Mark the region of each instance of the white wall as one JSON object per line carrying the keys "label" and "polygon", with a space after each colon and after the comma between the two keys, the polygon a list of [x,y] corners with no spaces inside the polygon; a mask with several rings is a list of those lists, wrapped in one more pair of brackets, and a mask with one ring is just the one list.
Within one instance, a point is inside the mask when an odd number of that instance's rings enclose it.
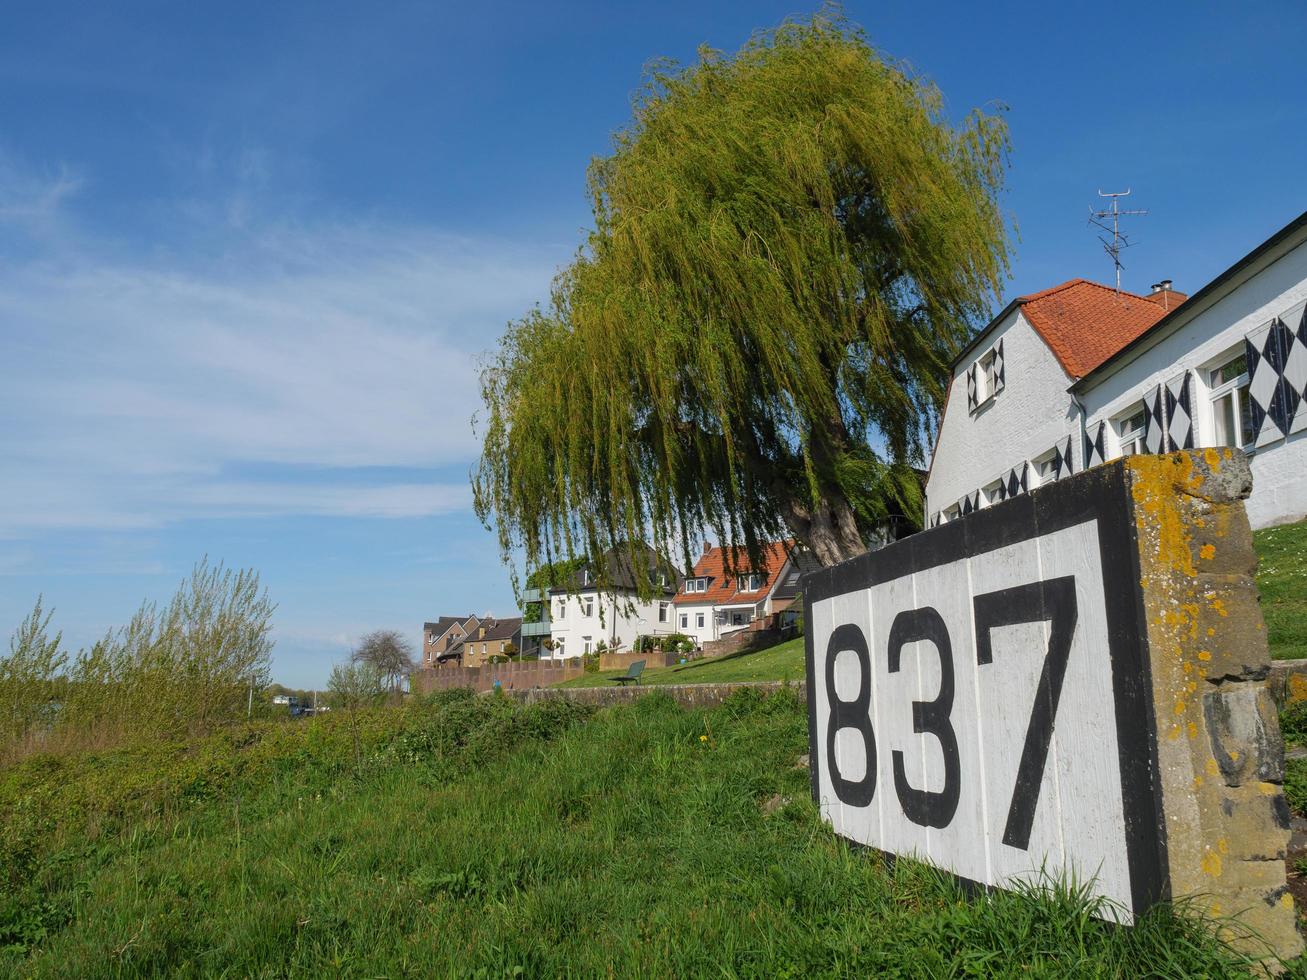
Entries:
{"label": "white wall", "polygon": [[[1123,413],[1153,387],[1166,382],[1187,369],[1197,371],[1195,390],[1196,444],[1202,446],[1214,445],[1214,429],[1205,373],[1229,352],[1243,353],[1244,335],[1307,299],[1307,243],[1262,268],[1212,306],[1203,310],[1173,333],[1100,379],[1091,375],[1092,385],[1081,394],[1090,425]],[[1307,516],[1307,430],[1258,449],[1250,458],[1254,482],[1247,509],[1253,527],[1262,527]],[[1118,451],[1109,425],[1108,448],[1109,458]]]}
{"label": "white wall", "polygon": [[[1028,323],[1018,307],[955,370],[927,486],[927,519],[957,503],[960,499],[1007,474],[1015,465],[1038,458],[1066,439],[1067,432],[1078,431],[1078,417],[1067,389],[1071,381],[1046,344]],[[966,374],[969,368],[986,354],[1001,338],[1004,342],[1005,387],[972,415],[968,410]],[[1083,467],[1081,439],[1071,440],[1076,473]]]}
{"label": "white wall", "polygon": [[[589,637],[593,651],[601,641],[611,648],[615,640],[628,652],[639,635],[676,632],[675,610],[670,599],[643,602],[632,593],[619,593],[618,598],[588,588],[575,596],[557,594],[549,596],[551,616],[551,638],[556,642],[563,641],[563,650],[542,651],[542,655],[554,659],[581,656],[584,652],[585,638]],[[667,622],[659,622],[659,602],[666,603]],[[585,615],[585,602],[591,604],[591,615]]]}
{"label": "white wall", "polygon": [[[698,646],[717,638],[714,628],[714,607],[707,603],[695,603],[693,604],[678,604],[675,609],[676,614],[674,626],[677,632],[681,632],[692,638]],[[701,614],[705,620],[702,628],[697,625],[697,618]],[[686,617],[687,626],[682,627],[681,623],[681,616]]]}

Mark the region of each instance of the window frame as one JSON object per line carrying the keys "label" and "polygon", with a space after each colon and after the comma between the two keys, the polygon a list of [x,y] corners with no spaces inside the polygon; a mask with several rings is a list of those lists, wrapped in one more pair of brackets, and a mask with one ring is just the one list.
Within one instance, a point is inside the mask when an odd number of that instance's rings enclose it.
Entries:
{"label": "window frame", "polygon": [[[1216,447],[1228,446],[1229,442],[1221,442],[1219,433],[1220,415],[1217,404],[1229,398],[1234,427],[1242,441],[1246,422],[1244,402],[1249,396],[1251,377],[1247,369],[1246,350],[1235,347],[1203,369],[1203,379],[1207,389],[1206,409],[1210,414],[1211,444]],[[1244,361],[1243,372],[1230,380],[1214,384],[1216,374],[1240,359]],[[1257,433],[1251,432],[1248,441],[1232,447],[1248,452],[1254,450]]]}
{"label": "window frame", "polygon": [[[1116,459],[1130,455],[1144,455],[1147,451],[1145,436],[1147,425],[1147,408],[1144,402],[1140,401],[1133,404],[1130,409],[1111,417],[1111,425],[1117,448]],[[1139,418],[1140,424],[1137,430],[1130,430],[1128,439],[1124,425]],[[1126,451],[1129,446],[1138,447],[1130,451]]]}

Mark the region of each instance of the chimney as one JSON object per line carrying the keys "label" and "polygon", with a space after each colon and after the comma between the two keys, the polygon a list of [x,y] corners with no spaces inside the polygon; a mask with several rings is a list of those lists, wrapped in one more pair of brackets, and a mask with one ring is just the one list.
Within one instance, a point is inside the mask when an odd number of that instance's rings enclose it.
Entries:
{"label": "chimney", "polygon": [[1160,303],[1164,309],[1169,310],[1173,305],[1177,305],[1185,298],[1176,294],[1172,287],[1172,279],[1164,279],[1151,285],[1152,296],[1157,298],[1153,301]]}
{"label": "chimney", "polygon": [[710,543],[705,540],[703,546],[702,554],[706,555],[710,553],[712,547]]}

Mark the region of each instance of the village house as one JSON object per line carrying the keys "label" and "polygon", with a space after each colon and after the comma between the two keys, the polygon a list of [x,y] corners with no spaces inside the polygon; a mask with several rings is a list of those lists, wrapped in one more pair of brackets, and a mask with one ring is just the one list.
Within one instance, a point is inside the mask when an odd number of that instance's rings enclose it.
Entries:
{"label": "village house", "polygon": [[425,669],[436,667],[443,660],[448,662],[451,649],[465,637],[468,633],[479,625],[480,619],[474,615],[470,614],[464,617],[441,616],[437,621],[424,623],[423,629],[422,660],[421,666]]}
{"label": "village house", "polygon": [[[599,559],[607,574],[601,577],[590,562],[577,569],[570,582],[547,590],[549,644],[541,652],[541,659],[566,659],[596,652],[601,644],[607,649],[620,648],[630,650],[638,636],[674,633],[673,601],[682,578],[670,561],[648,546],[643,544],[635,547],[635,565],[624,548],[612,549]],[[644,600],[638,595],[637,568],[642,569],[655,594]]]}
{"label": "village house", "polygon": [[788,609],[798,594],[799,565],[794,542],[771,542],[763,547],[761,565],[751,566],[743,548],[733,554],[732,572],[727,571],[727,550],[721,547],[706,545],[691,574],[687,576],[674,600],[677,631],[690,637],[698,647],[750,626],[756,621]]}
{"label": "village house", "polygon": [[452,646],[446,656],[457,660],[460,665],[466,667],[478,667],[490,662],[493,657],[507,657],[520,653],[522,621],[521,617],[501,619],[488,617],[481,620],[459,641]]}
{"label": "village house", "polygon": [[925,518],[931,527],[1122,455],[1230,445],[1249,453],[1255,483],[1246,509],[1255,528],[1307,516],[1307,235],[1307,212],[1290,223],[1191,296],[1175,291],[1167,279],[1144,296],[1078,279],[1011,301],[957,357],[926,485]]}

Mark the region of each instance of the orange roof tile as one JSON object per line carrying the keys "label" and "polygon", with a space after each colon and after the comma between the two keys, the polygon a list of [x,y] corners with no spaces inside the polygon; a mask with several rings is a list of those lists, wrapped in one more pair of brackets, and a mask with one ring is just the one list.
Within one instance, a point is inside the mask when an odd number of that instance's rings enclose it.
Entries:
{"label": "orange roof tile", "polygon": [[1118,294],[1115,289],[1081,278],[1019,298],[1025,318],[1046,342],[1068,375],[1077,379],[1086,375],[1147,330],[1185,300],[1186,295],[1173,291],[1142,296],[1123,291]]}
{"label": "orange roof tile", "polygon": [[[737,601],[742,602],[759,601],[769,594],[785,564],[793,545],[792,541],[771,542],[762,548],[764,567],[755,570],[765,575],[765,580],[759,590],[743,593],[737,590],[738,581],[735,575],[728,577],[725,570],[727,549],[712,547],[696,561],[691,578],[709,578],[707,592],[686,593],[684,583],[673,600],[677,604],[719,604]],[[733,565],[737,571],[750,565],[743,548],[733,552]]]}

